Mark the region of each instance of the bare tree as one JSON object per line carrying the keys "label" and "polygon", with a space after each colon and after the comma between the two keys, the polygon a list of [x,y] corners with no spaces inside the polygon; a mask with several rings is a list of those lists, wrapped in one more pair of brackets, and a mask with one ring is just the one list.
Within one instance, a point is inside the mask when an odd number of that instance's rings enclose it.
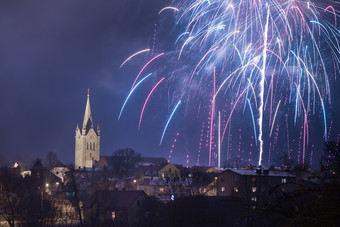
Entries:
{"label": "bare tree", "polygon": [[114,162],[113,171],[115,176],[119,178],[127,177],[134,174],[135,168],[136,163],[140,160],[141,155],[130,148],[124,148],[126,149],[122,149],[116,150],[113,154]]}
{"label": "bare tree", "polygon": [[47,156],[46,154],[45,163],[47,164],[45,164],[48,168],[52,168],[56,165],[59,160],[57,154],[54,152],[48,152]]}
{"label": "bare tree", "polygon": [[69,167],[70,171],[68,173],[69,183],[71,190],[72,188],[72,193],[74,193],[72,197],[73,198],[72,201],[77,213],[80,226],[83,226],[83,219],[82,215],[81,202],[79,198],[79,185],[76,180],[75,171],[73,167],[71,166]]}
{"label": "bare tree", "polygon": [[8,168],[4,168],[1,172],[0,179],[0,216],[7,221],[8,225],[12,227],[14,227],[17,215],[16,215],[18,207],[19,207],[20,199],[16,193],[14,192],[16,191],[15,184],[16,186],[19,180],[19,179],[11,175]]}

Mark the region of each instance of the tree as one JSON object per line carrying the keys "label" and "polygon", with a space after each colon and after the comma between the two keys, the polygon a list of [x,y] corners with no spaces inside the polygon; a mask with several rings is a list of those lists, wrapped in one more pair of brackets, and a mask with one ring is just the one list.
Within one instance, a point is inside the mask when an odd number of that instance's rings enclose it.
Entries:
{"label": "tree", "polygon": [[275,164],[279,165],[283,170],[291,171],[290,170],[294,169],[295,165],[296,167],[296,163],[294,159],[294,158],[291,157],[287,154],[289,153],[285,153],[277,159],[275,163]]}
{"label": "tree", "polygon": [[57,154],[54,152],[48,152],[47,156],[46,154],[45,163],[47,164],[45,164],[48,168],[52,169],[57,163],[59,160]]}
{"label": "tree", "polygon": [[1,217],[6,220],[9,226],[13,227],[15,226],[14,224],[17,219],[18,208],[20,207],[20,199],[17,194],[17,190],[16,186],[20,184],[19,183],[20,179],[12,174],[10,173],[10,169],[6,167],[7,168],[3,168],[0,174],[0,217]]}
{"label": "tree", "polygon": [[326,170],[335,178],[339,178],[340,170],[340,146],[334,142],[326,142],[324,148],[325,155],[324,160],[325,163],[323,163],[321,164],[324,166],[323,169],[326,165]]}
{"label": "tree", "polygon": [[79,184],[76,179],[76,171],[71,164],[69,167],[69,171],[67,172],[68,178],[68,185],[72,193],[72,205],[74,206],[78,217],[80,227],[81,226],[83,226],[83,219],[81,206],[81,202],[79,196]]}
{"label": "tree", "polygon": [[115,176],[119,178],[127,177],[133,175],[135,170],[136,165],[140,159],[141,155],[130,148],[124,148],[126,149],[122,149],[116,150],[113,154],[114,162],[113,171]]}
{"label": "tree", "polygon": [[334,142],[326,142],[324,148],[325,156],[320,162],[320,173],[310,173],[302,179],[302,183],[298,185],[297,190],[279,194],[276,199],[267,204],[266,210],[267,212],[267,220],[271,219],[273,224],[280,223],[285,226],[340,226],[340,216],[339,218],[340,209],[339,205],[340,201],[340,183],[339,179],[340,161],[340,153],[339,146]]}

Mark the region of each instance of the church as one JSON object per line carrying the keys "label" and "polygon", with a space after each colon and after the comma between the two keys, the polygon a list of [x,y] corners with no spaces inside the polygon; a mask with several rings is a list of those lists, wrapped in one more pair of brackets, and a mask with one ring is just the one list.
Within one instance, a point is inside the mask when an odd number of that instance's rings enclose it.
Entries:
{"label": "church", "polygon": [[91,168],[95,163],[95,161],[99,161],[100,155],[100,132],[99,123],[96,131],[93,127],[93,122],[91,112],[89,94],[89,89],[88,89],[86,106],[84,116],[83,124],[81,130],[77,124],[75,135],[75,169],[84,168]]}

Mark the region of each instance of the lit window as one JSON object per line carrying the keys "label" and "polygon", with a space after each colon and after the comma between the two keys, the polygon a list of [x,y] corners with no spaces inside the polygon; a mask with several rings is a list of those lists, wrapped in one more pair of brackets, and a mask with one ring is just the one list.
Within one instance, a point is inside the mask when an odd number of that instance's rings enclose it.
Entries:
{"label": "lit window", "polygon": [[114,210],[112,213],[112,220],[115,220],[116,216]]}
{"label": "lit window", "polygon": [[256,202],[257,200],[257,198],[256,197],[252,197],[252,201]]}
{"label": "lit window", "polygon": [[283,184],[287,183],[287,182],[286,178],[282,178],[282,182]]}
{"label": "lit window", "polygon": [[203,191],[205,192],[203,193],[206,193],[207,189],[205,187]]}
{"label": "lit window", "polygon": [[252,187],[252,192],[255,193],[256,191],[256,187]]}
{"label": "lit window", "polygon": [[221,191],[224,192],[225,191],[225,187],[221,187]]}
{"label": "lit window", "polygon": [[164,188],[160,188],[159,190],[160,192],[164,192]]}
{"label": "lit window", "polygon": [[234,192],[238,193],[237,192],[239,191],[238,187],[234,187]]}

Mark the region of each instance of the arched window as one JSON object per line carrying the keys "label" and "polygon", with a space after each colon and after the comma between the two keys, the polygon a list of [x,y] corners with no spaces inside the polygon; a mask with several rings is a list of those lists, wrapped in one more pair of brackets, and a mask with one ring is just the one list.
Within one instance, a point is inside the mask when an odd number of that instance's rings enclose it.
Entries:
{"label": "arched window", "polygon": [[90,141],[90,150],[92,150],[92,143]]}
{"label": "arched window", "polygon": [[89,149],[89,145],[87,141],[87,151]]}

